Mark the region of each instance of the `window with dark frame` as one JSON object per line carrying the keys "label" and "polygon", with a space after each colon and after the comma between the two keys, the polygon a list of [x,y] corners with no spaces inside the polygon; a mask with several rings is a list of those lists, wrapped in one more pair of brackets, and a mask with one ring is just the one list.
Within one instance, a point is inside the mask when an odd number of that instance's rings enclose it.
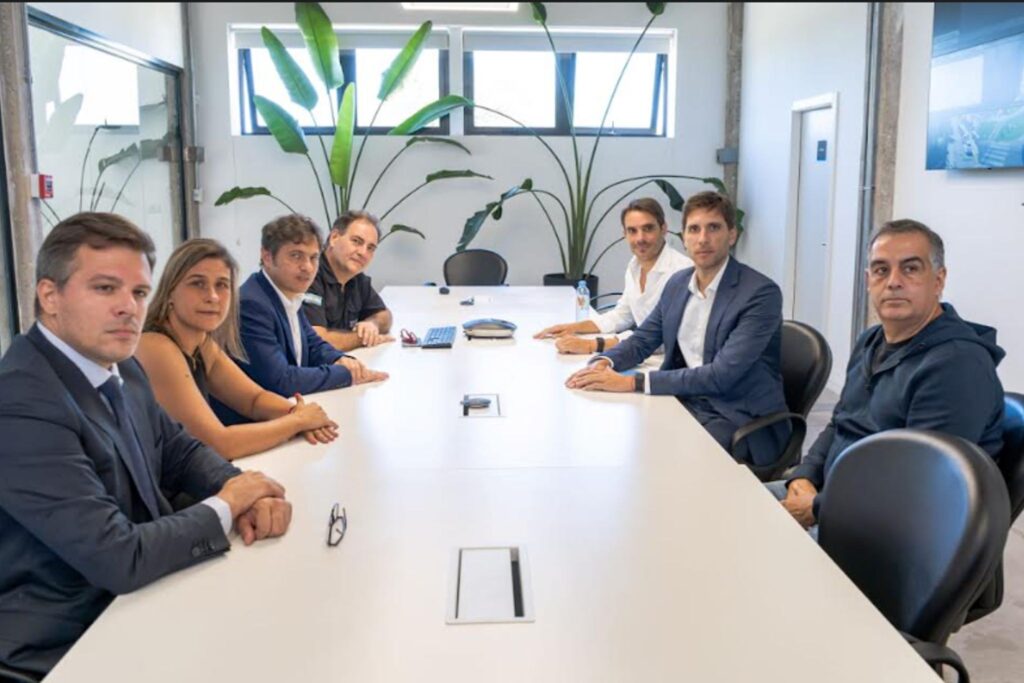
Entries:
{"label": "window with dark frame", "polygon": [[[367,127],[377,106],[376,94],[377,82],[364,92],[359,85],[361,75],[364,81],[370,75],[366,69],[373,69],[378,79],[390,60],[390,53],[398,50],[370,48],[340,50],[340,63],[347,82],[356,82],[356,117],[355,134],[385,135],[401,120],[385,121],[378,120],[372,128]],[[269,129],[262,125],[255,106],[254,94],[264,94],[266,87],[264,79],[279,79],[267,56],[254,51],[264,48],[240,48],[238,52],[239,100],[239,117],[242,135],[270,135]],[[290,102],[286,96],[269,98],[290,111],[303,126],[303,132],[312,135],[333,135],[335,130],[331,123],[331,112],[326,109],[332,106],[335,110],[344,88],[339,88],[333,95],[331,104],[324,102],[322,94],[318,109],[324,112],[310,121],[308,113]],[[448,49],[423,49],[417,67],[426,62],[436,62],[437,73],[436,92],[429,84],[423,88],[429,92],[407,112],[401,118],[412,114],[421,106],[449,94],[449,77]],[[449,116],[443,116],[434,124],[421,129],[421,133],[435,135],[449,135]],[[289,50],[301,65],[304,58],[305,48]],[[393,94],[387,104],[392,104],[410,84],[404,84],[403,89]],[[360,54],[365,62],[360,62]]]}
{"label": "window with dark frame", "polygon": [[[483,109],[468,109],[465,116],[465,134],[470,135],[570,135],[569,112],[559,87],[554,61],[550,52],[527,52],[475,50],[463,54],[463,71],[466,97],[481,105],[488,105],[494,97],[504,102],[492,106],[529,126],[529,130]],[[667,105],[667,53],[635,53],[631,60],[605,124],[603,136],[664,137],[666,133]],[[557,66],[563,75],[577,135],[596,136],[615,78],[608,78],[609,73],[617,76],[628,53],[583,51],[557,54]],[[501,83],[501,93],[496,90],[495,83]]]}

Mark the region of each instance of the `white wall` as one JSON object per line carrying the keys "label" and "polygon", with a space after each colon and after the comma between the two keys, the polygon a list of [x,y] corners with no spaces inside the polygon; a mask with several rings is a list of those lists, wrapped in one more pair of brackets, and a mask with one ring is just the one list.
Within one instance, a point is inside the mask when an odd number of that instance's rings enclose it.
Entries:
{"label": "white wall", "polygon": [[[191,9],[198,101],[198,135],[207,157],[199,172],[205,198],[200,213],[202,234],[222,240],[232,248],[245,271],[256,268],[261,225],[282,211],[280,206],[266,199],[249,200],[214,208],[215,198],[232,186],[265,185],[297,209],[322,222],[323,212],[307,161],[301,156],[282,154],[271,136],[231,136],[231,111],[238,106],[231,98],[228,37],[229,23],[294,23],[292,3],[195,3]],[[388,219],[416,226],[427,234],[426,242],[412,235],[396,235],[385,241],[369,271],[377,284],[418,284],[426,280],[442,281],[441,266],[446,257],[453,252],[466,218],[511,186],[530,176],[538,187],[559,191],[560,174],[536,141],[529,138],[468,136],[460,139],[474,152],[470,158],[456,151],[429,149],[411,150],[375,196],[372,211],[386,207],[433,171],[443,168],[468,168],[494,176],[495,180],[452,180],[416,195]],[[674,113],[675,139],[603,140],[594,173],[597,184],[654,172],[721,176],[721,168],[715,161],[715,150],[723,145],[726,88],[726,10],[724,4],[671,4],[654,26],[678,29],[679,68],[674,70],[678,99]],[[543,273],[560,270],[554,239],[539,210],[528,196],[509,204],[500,223],[488,222],[472,246],[497,250],[509,261],[510,284],[539,284]],[[533,25],[525,2],[516,14],[404,11],[398,3],[332,3],[323,5],[336,23],[417,25],[428,18],[440,25]],[[548,3],[550,26],[642,26],[649,16],[642,3]],[[359,182],[368,184],[405,140],[371,137],[359,171]],[[628,249],[620,244],[597,267],[602,291],[620,290]],[[621,234],[615,212],[594,242],[603,246]],[[551,139],[551,145],[565,157],[571,147],[566,139]],[[680,183],[684,196],[708,186]],[[663,197],[653,185],[641,193]],[[678,229],[679,213],[671,215],[673,229]]]}
{"label": "white wall", "polygon": [[836,391],[841,387],[850,349],[861,154],[866,67],[867,3],[745,3],[738,202],[747,213],[747,228],[737,252],[741,258],[782,285],[786,282],[786,239],[790,164],[792,103],[831,92],[838,93],[835,183],[827,328],[823,331],[835,356],[829,386]]}
{"label": "white wall", "polygon": [[999,373],[1006,390],[1024,392],[1024,318],[1021,314],[1020,292],[1024,292],[1024,269],[1020,266],[1024,252],[1024,170],[925,171],[927,118],[933,10],[933,4],[904,3],[904,41],[894,208],[894,216],[920,220],[937,231],[945,242],[948,274],[945,296],[964,318],[997,327],[999,344],[1009,353],[999,367]]}
{"label": "white wall", "polygon": [[123,2],[34,2],[29,5],[70,23],[98,34],[103,37],[179,67],[184,66],[182,32],[182,13],[181,2],[149,2],[145,3]]}

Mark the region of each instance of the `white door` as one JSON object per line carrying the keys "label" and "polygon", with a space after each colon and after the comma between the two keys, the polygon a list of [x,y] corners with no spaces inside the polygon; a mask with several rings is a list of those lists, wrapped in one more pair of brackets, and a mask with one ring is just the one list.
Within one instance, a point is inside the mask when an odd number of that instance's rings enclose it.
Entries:
{"label": "white door", "polygon": [[829,195],[831,186],[832,156],[835,152],[832,138],[834,109],[830,107],[806,111],[801,114],[801,120],[794,284],[792,317],[813,327],[824,334],[826,318],[828,274],[830,265],[828,261],[829,217]]}

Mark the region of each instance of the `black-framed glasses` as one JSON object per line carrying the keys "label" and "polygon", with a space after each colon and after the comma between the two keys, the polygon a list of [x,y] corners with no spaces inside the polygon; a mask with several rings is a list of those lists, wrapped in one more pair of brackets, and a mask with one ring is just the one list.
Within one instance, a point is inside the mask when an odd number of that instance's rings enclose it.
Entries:
{"label": "black-framed glasses", "polygon": [[335,503],[332,508],[330,517],[327,541],[328,547],[334,547],[340,544],[344,537],[347,530],[347,514],[344,507],[340,507],[339,503]]}

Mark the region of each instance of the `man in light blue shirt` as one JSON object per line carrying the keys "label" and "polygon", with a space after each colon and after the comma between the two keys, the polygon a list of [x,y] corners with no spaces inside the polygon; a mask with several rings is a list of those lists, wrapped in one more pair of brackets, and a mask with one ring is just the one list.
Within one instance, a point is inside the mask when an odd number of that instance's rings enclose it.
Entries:
{"label": "man in light blue shirt", "polygon": [[[245,543],[286,532],[292,511],[279,484],[257,472],[242,472],[189,435],[158,406],[141,366],[132,358],[146,313],[154,251],[151,239],[129,221],[112,214],[83,213],[60,222],[47,237],[37,257],[36,326],[16,338],[0,363],[0,444],[0,663],[19,669],[45,675],[117,594],[128,593],[161,577],[227,550],[233,525]],[[202,502],[175,512],[167,500],[180,492]]]}

